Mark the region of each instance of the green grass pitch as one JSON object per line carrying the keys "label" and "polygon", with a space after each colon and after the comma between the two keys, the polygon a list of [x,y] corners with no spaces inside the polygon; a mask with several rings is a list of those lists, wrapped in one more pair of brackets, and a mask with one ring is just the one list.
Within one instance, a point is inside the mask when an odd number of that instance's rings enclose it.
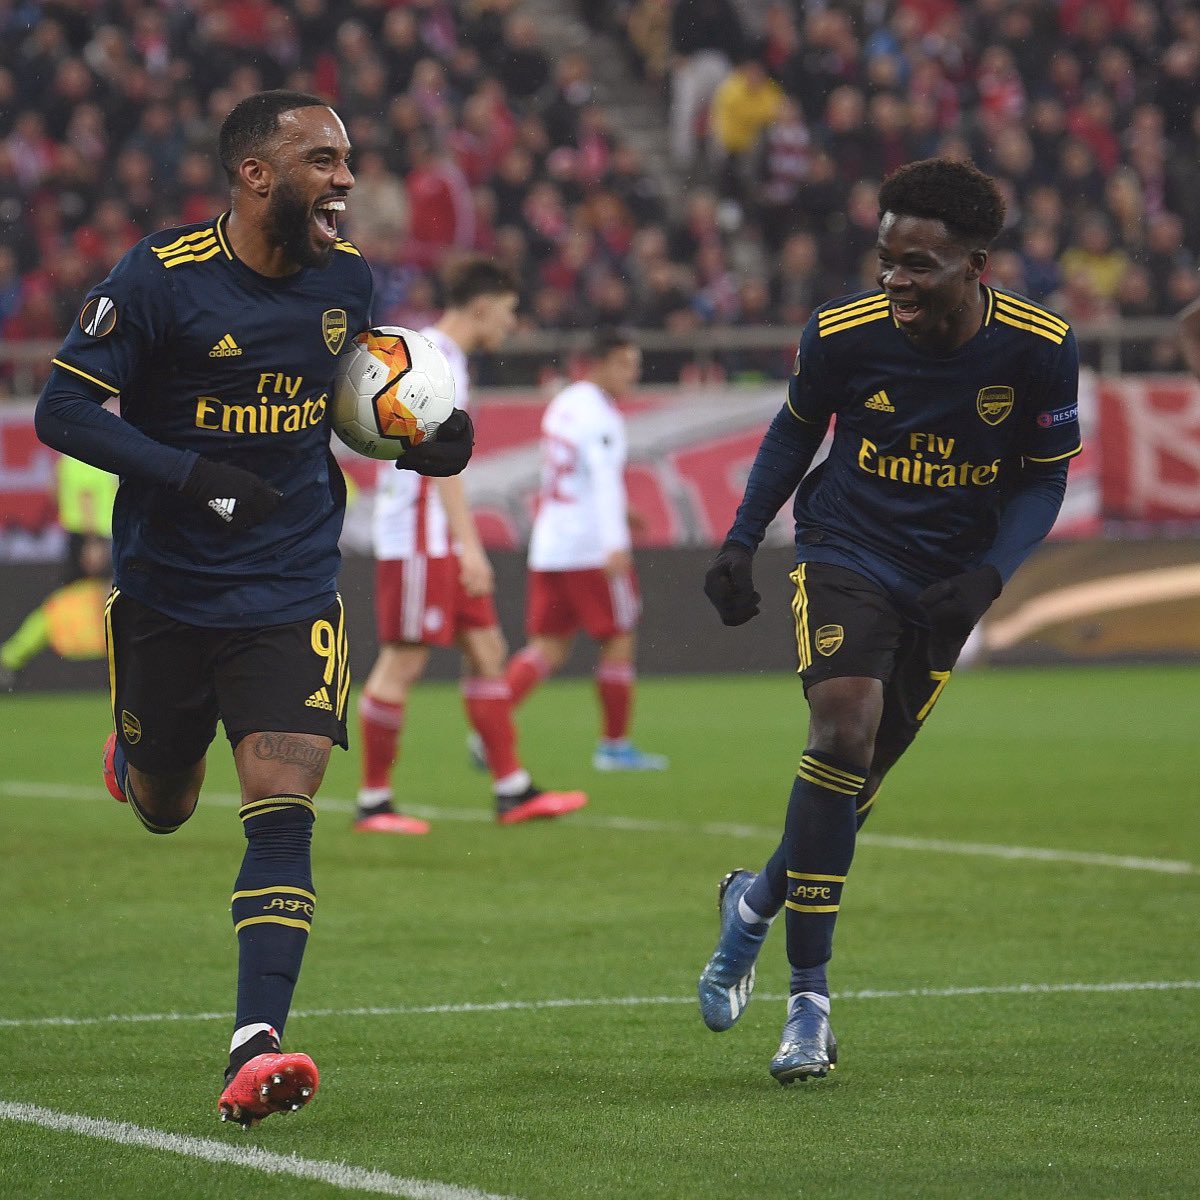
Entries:
{"label": "green grass pitch", "polygon": [[[0,697],[0,1194],[8,1200],[149,1196],[302,1200],[372,1193],[332,1183],[192,1157],[190,1138],[381,1172],[378,1193],[445,1200],[478,1192],[536,1200],[582,1197],[770,1200],[775,1197],[1194,1197],[1200,1194],[1200,960],[1200,816],[1196,778],[1198,668],[960,671],[921,738],[884,787],[848,883],[831,977],[842,1063],[830,1080],[782,1089],[766,1073],[781,1027],[786,971],[782,929],[773,930],[759,969],[759,995],[735,1030],[716,1036],[703,1028],[694,1004],[694,981],[714,942],[716,880],[734,865],[760,866],[772,848],[803,739],[805,707],[794,675],[643,680],[637,699],[638,742],[673,759],[664,775],[600,775],[589,767],[596,721],[592,690],[581,681],[546,685],[520,714],[526,761],[543,784],[587,787],[592,804],[573,818],[504,830],[491,823],[486,782],[466,766],[457,691],[429,684],[415,695],[397,789],[410,807],[435,813],[433,834],[417,839],[354,835],[348,826],[357,755],[336,753],[318,804],[314,865],[320,904],[286,1042],[313,1055],[323,1072],[320,1093],[303,1114],[273,1118],[248,1134],[214,1119],[233,996],[234,948],[227,902],[242,850],[229,752],[217,741],[199,814],[175,837],[154,839],[102,791],[97,759],[109,722],[104,695]],[[131,1145],[3,1118],[17,1104],[162,1132],[165,1147]],[[1194,985],[1104,991],[1109,983]]]}

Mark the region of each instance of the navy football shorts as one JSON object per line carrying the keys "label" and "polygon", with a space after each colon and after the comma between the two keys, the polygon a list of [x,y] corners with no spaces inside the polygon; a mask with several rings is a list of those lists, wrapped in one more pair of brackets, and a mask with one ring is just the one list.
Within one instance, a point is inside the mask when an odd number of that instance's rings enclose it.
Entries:
{"label": "navy football shorts", "polygon": [[234,749],[246,735],[258,732],[303,733],[329,737],[336,745],[347,746],[345,714],[349,687],[348,649],[341,598],[315,617],[282,625],[257,628],[214,628],[189,625],[155,611],[126,594],[113,591],[106,612],[110,688],[116,732],[128,761],[142,771],[161,774],[185,769],[201,759],[214,738],[219,718]]}
{"label": "navy football shorts", "polygon": [[882,587],[854,571],[834,565],[813,562],[799,564],[790,577],[796,588],[793,602],[800,675],[806,692],[815,684],[831,678],[866,677],[881,679],[884,687],[884,711],[876,740],[876,761],[891,764],[910,745],[944,689],[966,638],[948,642],[902,615]]}

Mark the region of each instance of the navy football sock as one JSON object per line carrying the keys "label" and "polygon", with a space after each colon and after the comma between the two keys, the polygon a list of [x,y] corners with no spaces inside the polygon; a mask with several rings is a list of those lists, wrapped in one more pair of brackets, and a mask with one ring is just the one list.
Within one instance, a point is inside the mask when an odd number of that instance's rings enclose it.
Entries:
{"label": "navy football sock", "polygon": [[880,785],[875,784],[873,789],[867,795],[867,789],[856,799],[856,827],[860,831],[872,812],[880,791]]}
{"label": "navy football sock", "polygon": [[786,932],[788,957],[793,971],[791,992],[808,991],[829,996],[823,968],[831,956],[833,934],[842,891],[854,852],[857,820],[856,799],[865,783],[866,770],[821,753],[805,752],[789,799],[784,836],[787,860]]}
{"label": "navy football sock", "polygon": [[257,1024],[270,1025],[281,1039],[301,965],[316,902],[311,873],[311,841],[315,810],[311,798],[299,794],[283,794],[244,804],[240,811],[248,844],[232,898],[232,914],[239,947],[236,1029]]}
{"label": "navy football sock", "polygon": [[749,908],[767,920],[772,919],[781,909],[786,898],[787,884],[785,847],[782,841],[745,893],[743,898]]}

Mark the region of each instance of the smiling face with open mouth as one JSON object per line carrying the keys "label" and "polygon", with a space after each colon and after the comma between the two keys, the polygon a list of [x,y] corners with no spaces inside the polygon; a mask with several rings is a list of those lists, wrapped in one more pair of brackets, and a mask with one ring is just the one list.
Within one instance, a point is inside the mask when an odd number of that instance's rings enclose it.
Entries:
{"label": "smiling face with open mouth", "polygon": [[330,261],[338,236],[338,220],[346,208],[346,197],[355,182],[348,166],[350,147],[343,124],[331,109],[313,106],[282,113],[279,119],[280,137],[271,161],[275,172],[268,199],[266,226],[269,238],[299,267],[322,267]]}
{"label": "smiling face with open mouth", "polygon": [[976,333],[982,319],[983,303],[978,281],[987,261],[986,249],[969,249],[953,236],[941,220],[885,212],[880,224],[877,244],[879,285],[887,294],[895,320],[904,335],[921,348],[944,353],[955,349]]}

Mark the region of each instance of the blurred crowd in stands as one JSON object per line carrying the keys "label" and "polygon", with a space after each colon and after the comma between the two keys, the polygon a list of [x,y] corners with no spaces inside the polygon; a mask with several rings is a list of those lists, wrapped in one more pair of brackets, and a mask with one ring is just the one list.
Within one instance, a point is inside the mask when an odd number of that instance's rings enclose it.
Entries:
{"label": "blurred crowd in stands", "polygon": [[[1168,0],[581,0],[559,4],[624,47],[623,66],[660,96],[671,161],[648,164],[623,131],[586,55],[544,45],[532,5],[515,0],[0,0],[0,340],[58,340],[86,292],[137,239],[163,226],[207,219],[225,208],[227,187],[215,157],[216,128],[238,98],[264,87],[294,87],[327,96],[347,121],[357,182],[346,227],[375,269],[377,321],[418,326],[438,312],[438,266],[457,253],[480,250],[513,265],[524,284],[522,315],[528,328],[569,331],[616,319],[647,329],[687,332],[720,325],[800,324],[821,300],[872,283],[877,182],[896,165],[935,153],[969,157],[1002,181],[1010,220],[991,258],[990,279],[1082,321],[1173,314],[1200,294],[1200,4]],[[1134,347],[1125,369],[1173,369],[1179,362],[1166,338]],[[732,371],[785,373],[791,356],[767,353],[729,361]]]}

